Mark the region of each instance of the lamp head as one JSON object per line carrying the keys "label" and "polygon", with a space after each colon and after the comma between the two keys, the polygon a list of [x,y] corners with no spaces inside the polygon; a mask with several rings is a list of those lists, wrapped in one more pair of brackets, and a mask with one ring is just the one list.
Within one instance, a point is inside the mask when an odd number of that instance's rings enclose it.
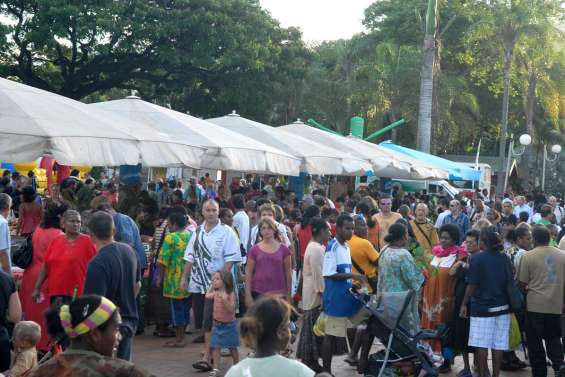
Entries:
{"label": "lamp head", "polygon": [[560,154],[560,153],[562,149],[562,147],[560,145],[556,144],[551,147],[551,149],[552,153],[556,154]]}
{"label": "lamp head", "polygon": [[519,141],[521,145],[526,146],[530,145],[532,141],[531,136],[527,134],[522,134],[519,139]]}

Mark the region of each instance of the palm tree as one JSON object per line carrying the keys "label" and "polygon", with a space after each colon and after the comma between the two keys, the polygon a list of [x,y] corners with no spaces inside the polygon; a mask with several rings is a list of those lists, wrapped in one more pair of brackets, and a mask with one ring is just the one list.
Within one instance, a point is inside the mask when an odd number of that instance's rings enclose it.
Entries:
{"label": "palm tree", "polygon": [[418,149],[426,153],[430,153],[431,137],[432,111],[434,83],[434,69],[436,53],[436,39],[438,20],[438,5],[437,0],[428,0],[428,6],[426,15],[425,34],[423,48],[423,59],[421,71],[420,96],[418,122]]}
{"label": "palm tree", "polygon": [[471,31],[472,39],[479,39],[490,43],[494,41],[501,44],[503,55],[503,93],[501,117],[501,125],[499,137],[499,165],[497,177],[497,193],[502,193],[504,182],[504,173],[506,153],[506,139],[508,124],[508,114],[510,94],[510,83],[512,67],[515,56],[516,47],[522,37],[533,30],[542,23],[549,23],[552,17],[561,11],[559,0],[538,1],[526,0],[491,0],[487,2],[481,0],[477,0],[470,5],[479,20]]}

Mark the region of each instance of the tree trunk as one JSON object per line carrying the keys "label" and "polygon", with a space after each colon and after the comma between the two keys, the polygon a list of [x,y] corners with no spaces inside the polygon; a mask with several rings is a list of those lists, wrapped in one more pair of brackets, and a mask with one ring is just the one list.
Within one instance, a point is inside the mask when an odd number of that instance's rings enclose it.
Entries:
{"label": "tree trunk", "polygon": [[430,153],[431,135],[431,124],[433,97],[433,90],[434,82],[433,75],[435,55],[435,39],[433,35],[429,36],[426,36],[424,43],[424,57],[421,72],[421,82],[419,104],[418,129],[418,149],[426,153]]}
{"label": "tree trunk", "polygon": [[510,74],[513,56],[514,45],[505,47],[504,58],[504,79],[503,83],[504,87],[502,108],[501,129],[499,137],[499,165],[497,179],[497,194],[502,194],[506,172],[505,171],[506,149],[506,138],[508,122],[509,99],[510,81]]}
{"label": "tree trunk", "polygon": [[419,106],[418,125],[418,149],[429,154],[431,147],[431,123],[433,96],[434,76],[434,67],[436,48],[435,38],[436,34],[437,18],[437,0],[428,0],[428,5],[426,17],[426,32],[424,40],[423,53],[423,61],[421,71],[421,80]]}

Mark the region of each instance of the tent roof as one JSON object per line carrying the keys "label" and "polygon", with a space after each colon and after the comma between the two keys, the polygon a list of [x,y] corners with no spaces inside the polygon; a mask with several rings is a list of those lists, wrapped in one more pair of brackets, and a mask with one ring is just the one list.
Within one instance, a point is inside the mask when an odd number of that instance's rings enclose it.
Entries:
{"label": "tent roof", "polygon": [[480,171],[458,163],[439,157],[426,153],[401,146],[395,144],[391,142],[388,141],[380,143],[382,147],[399,152],[443,169],[447,170],[449,173],[449,179],[454,180],[480,180],[481,175]]}
{"label": "tent roof", "polygon": [[327,174],[332,175],[363,175],[372,170],[371,164],[367,161],[306,138],[285,131],[280,128],[272,127],[240,116],[234,113],[223,117],[208,119],[208,121],[227,129],[280,149],[290,154],[301,158],[301,172],[319,175]]}
{"label": "tent roof", "polygon": [[147,102],[133,96],[126,99],[96,103],[91,105],[136,121],[143,124],[159,133],[163,133],[175,140],[183,141],[207,149],[200,163],[200,167],[213,169],[289,175],[294,176],[299,174],[300,163],[299,159],[281,150],[265,144],[218,126],[210,122],[173,110]]}
{"label": "tent roof", "polygon": [[284,131],[307,138],[355,156],[370,161],[373,166],[374,175],[382,177],[387,177],[405,179],[442,179],[447,177],[447,172],[419,162],[414,159],[405,156],[401,154],[390,153],[390,151],[375,144],[352,137],[346,137],[330,133],[307,125],[301,122],[296,122],[292,124],[280,127]]}
{"label": "tent roof", "polygon": [[148,166],[165,166],[171,163],[196,164],[204,152],[203,148],[193,146],[171,139],[165,134],[157,133],[141,124],[103,111],[75,100],[6,79],[0,79],[0,160],[15,162],[34,160],[44,155],[50,155],[63,164],[72,165],[101,165],[114,166],[124,164],[136,165],[140,162]]}

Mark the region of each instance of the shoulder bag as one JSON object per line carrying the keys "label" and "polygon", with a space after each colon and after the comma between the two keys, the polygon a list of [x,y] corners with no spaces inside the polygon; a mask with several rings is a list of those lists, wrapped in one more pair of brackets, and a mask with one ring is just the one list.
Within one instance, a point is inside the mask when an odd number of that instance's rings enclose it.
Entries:
{"label": "shoulder bag", "polygon": [[508,277],[506,285],[506,292],[508,299],[510,311],[515,313],[521,311],[524,305],[524,301],[522,293],[517,286],[513,276],[510,259],[507,256],[505,259],[505,265],[506,272]]}
{"label": "shoulder bag", "polygon": [[21,243],[13,253],[11,257],[14,265],[20,268],[25,269],[31,265],[33,254],[32,237],[32,233],[31,235],[26,236],[25,240]]}

